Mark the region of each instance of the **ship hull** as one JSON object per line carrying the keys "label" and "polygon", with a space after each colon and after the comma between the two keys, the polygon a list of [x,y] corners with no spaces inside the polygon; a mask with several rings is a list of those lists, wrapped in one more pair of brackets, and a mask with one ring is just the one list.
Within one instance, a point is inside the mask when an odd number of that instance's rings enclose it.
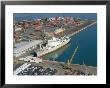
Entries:
{"label": "ship hull", "polygon": [[50,49],[48,49],[48,48],[42,51],[37,52],[38,57],[40,57],[50,53],[55,51],[69,43],[70,40],[68,40],[64,42],[63,43],[58,45],[58,46],[53,47]]}

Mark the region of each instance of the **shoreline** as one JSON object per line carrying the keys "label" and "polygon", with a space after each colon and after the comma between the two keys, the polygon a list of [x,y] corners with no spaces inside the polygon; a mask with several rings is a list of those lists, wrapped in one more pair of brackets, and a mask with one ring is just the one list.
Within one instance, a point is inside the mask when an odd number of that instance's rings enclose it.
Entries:
{"label": "shoreline", "polygon": [[[24,67],[25,69],[29,68],[27,67],[31,65],[32,66],[40,66],[44,68],[42,69],[53,68],[51,69],[56,69],[57,71],[54,75],[78,75],[79,74],[76,74],[77,72],[76,71],[84,73],[86,76],[90,74],[93,76],[93,75],[97,75],[97,67],[86,66],[86,65],[72,64],[71,63],[70,68],[68,68],[66,67],[66,63],[62,62],[51,61],[47,60],[43,60],[43,62],[41,63],[28,62],[22,61],[18,61],[18,63],[14,64],[14,72],[18,72],[16,70],[18,69],[23,65],[27,63],[28,66]],[[80,75],[81,75],[80,73],[79,76]]]}
{"label": "shoreline", "polygon": [[[45,61],[52,62],[56,63],[65,64],[67,63],[55,61],[46,60],[42,60]],[[88,67],[93,68],[97,68],[97,66],[95,67],[96,66],[86,65]],[[81,64],[75,64],[71,63],[71,65],[77,65],[84,66]]]}
{"label": "shoreline", "polygon": [[92,23],[78,30],[73,33],[68,35],[70,37],[86,29],[89,27],[90,27],[98,22],[96,22],[96,21]]}
{"label": "shoreline", "polygon": [[[71,34],[68,34],[69,37],[71,37],[74,36],[76,34],[80,33],[81,31],[86,30],[88,27],[91,27],[92,25],[95,25],[97,23],[96,21],[78,30],[79,30]],[[94,68],[97,68],[97,66],[86,65],[87,67],[94,67]],[[57,63],[63,63],[63,64],[66,64],[64,62],[59,62],[59,61],[52,61]],[[72,62],[71,65],[82,65],[82,64],[73,64]],[[50,53],[46,54],[47,56]],[[48,61],[51,61],[47,59]],[[50,52],[51,54],[52,52]],[[54,52],[54,51],[53,51]],[[45,55],[44,55],[45,56]]]}

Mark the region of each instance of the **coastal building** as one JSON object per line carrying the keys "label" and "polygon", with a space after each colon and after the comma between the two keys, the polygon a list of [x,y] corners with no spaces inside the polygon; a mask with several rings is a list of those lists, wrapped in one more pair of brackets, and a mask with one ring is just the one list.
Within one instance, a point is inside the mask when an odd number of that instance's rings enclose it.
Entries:
{"label": "coastal building", "polygon": [[15,30],[15,32],[20,31],[23,29],[20,27],[16,27]]}
{"label": "coastal building", "polygon": [[15,32],[23,30],[22,29],[21,25],[16,24],[15,23],[13,27],[14,31]]}
{"label": "coastal building", "polygon": [[55,20],[55,17],[52,17],[48,19],[50,21]]}
{"label": "coastal building", "polygon": [[59,34],[64,32],[65,29],[64,28],[60,28],[55,30],[55,34]]}
{"label": "coastal building", "polygon": [[42,25],[34,25],[33,27],[35,31],[41,30],[42,29]]}
{"label": "coastal building", "polygon": [[14,56],[17,57],[18,57],[27,52],[36,48],[38,46],[36,45],[42,44],[42,41],[40,40],[32,40],[34,41],[24,42],[23,42],[15,44],[14,52]]}

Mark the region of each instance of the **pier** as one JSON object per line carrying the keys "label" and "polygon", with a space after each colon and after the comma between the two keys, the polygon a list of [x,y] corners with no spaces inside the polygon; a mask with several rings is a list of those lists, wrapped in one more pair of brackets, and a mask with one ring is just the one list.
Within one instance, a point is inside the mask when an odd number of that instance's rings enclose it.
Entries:
{"label": "pier", "polygon": [[89,27],[90,27],[98,22],[95,22],[97,21],[94,22],[89,25],[87,25],[87,26],[76,31],[71,34],[67,35],[70,37],[86,29]]}

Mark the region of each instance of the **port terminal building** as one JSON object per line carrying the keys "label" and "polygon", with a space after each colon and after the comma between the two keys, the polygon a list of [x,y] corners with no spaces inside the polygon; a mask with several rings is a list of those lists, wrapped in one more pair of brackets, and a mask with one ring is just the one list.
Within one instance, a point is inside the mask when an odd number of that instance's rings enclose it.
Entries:
{"label": "port terminal building", "polygon": [[13,52],[15,57],[18,57],[25,53],[35,49],[35,47],[36,49],[38,45],[41,46],[43,42],[42,40],[33,40],[31,41],[26,42],[22,42],[15,44],[14,43],[14,48]]}

